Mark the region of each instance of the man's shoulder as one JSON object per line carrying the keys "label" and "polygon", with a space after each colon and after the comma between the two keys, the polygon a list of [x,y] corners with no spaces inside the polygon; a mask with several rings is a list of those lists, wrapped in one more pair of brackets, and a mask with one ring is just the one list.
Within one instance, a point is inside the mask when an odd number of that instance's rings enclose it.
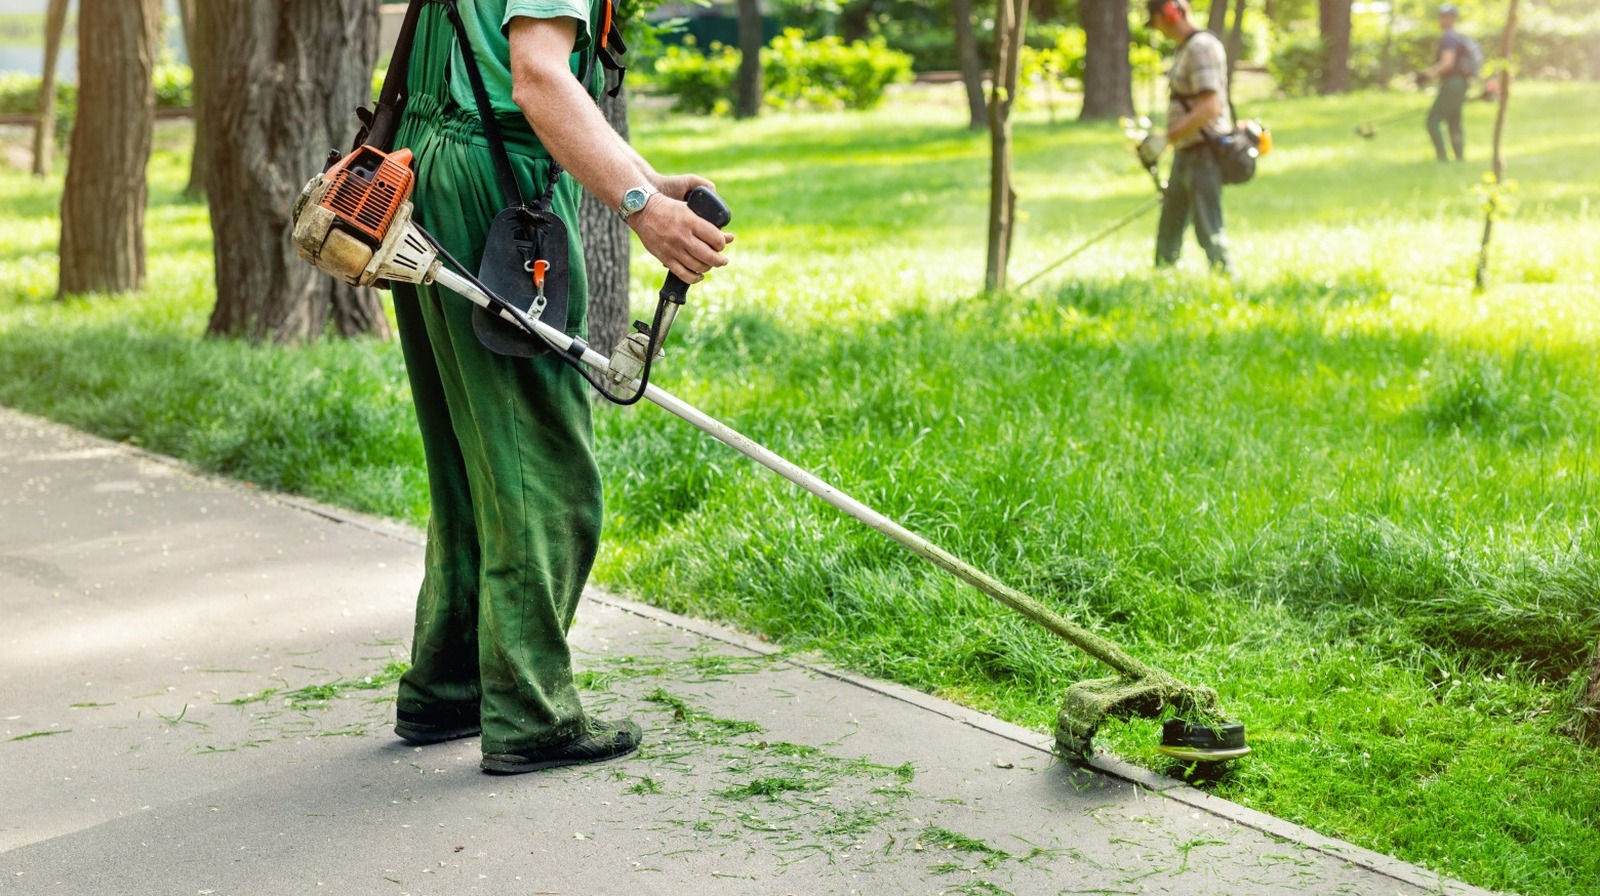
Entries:
{"label": "man's shoulder", "polygon": [[1218,36],[1208,30],[1201,29],[1194,32],[1187,42],[1186,48],[1191,52],[1225,54],[1224,44]]}

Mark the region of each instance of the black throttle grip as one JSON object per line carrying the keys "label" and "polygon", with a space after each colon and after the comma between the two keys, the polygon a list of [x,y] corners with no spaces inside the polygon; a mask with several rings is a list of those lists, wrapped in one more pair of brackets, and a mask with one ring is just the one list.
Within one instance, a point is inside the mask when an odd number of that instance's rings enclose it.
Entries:
{"label": "black throttle grip", "polygon": [[[731,211],[725,202],[713,191],[708,187],[700,186],[692,189],[684,200],[696,215],[722,229],[731,221]],[[660,299],[680,305],[684,304],[689,285],[675,274],[669,273],[660,292]]]}

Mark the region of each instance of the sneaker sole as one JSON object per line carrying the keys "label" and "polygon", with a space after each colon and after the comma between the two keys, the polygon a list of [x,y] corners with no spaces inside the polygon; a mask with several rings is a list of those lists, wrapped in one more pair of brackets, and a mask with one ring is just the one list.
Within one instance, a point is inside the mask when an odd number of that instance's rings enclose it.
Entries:
{"label": "sneaker sole", "polygon": [[637,752],[640,747],[636,744],[625,751],[598,757],[571,757],[556,759],[529,761],[518,761],[508,756],[501,758],[495,754],[485,755],[480,763],[480,768],[488,774],[507,775],[519,774],[553,768],[602,762],[625,757]]}
{"label": "sneaker sole", "polygon": [[423,746],[480,735],[482,727],[474,726],[425,732],[412,729],[404,729],[398,725],[394,729],[395,734],[401,739],[413,745]]}

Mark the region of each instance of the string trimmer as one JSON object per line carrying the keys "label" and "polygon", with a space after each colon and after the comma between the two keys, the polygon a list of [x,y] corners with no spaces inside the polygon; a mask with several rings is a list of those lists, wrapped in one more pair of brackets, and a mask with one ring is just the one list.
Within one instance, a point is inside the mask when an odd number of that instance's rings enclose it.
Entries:
{"label": "string trimmer", "polygon": [[[537,319],[488,289],[412,220],[410,151],[389,153],[365,144],[309,181],[295,205],[293,238],[298,254],[314,266],[353,286],[372,286],[382,281],[440,285],[548,343],[559,356],[577,367],[610,398],[617,398],[600,380],[647,399],[1070,642],[1115,669],[1118,675],[1070,686],[1058,718],[1056,742],[1064,755],[1088,757],[1094,733],[1105,718],[1158,717],[1170,711],[1186,718],[1172,718],[1165,723],[1161,751],[1190,762],[1220,762],[1247,754],[1242,724],[1215,725],[1219,698],[1213,689],[1191,686],[1134,658],[1118,646],[1057,615],[1032,598],[1009,587],[669,393],[648,383],[647,362],[654,360],[671,316],[658,313],[654,327],[640,324],[608,359],[579,339]],[[687,198],[694,211],[721,228],[730,218],[726,205],[710,191],[700,187]],[[662,291],[663,306],[681,304],[688,285],[671,275]],[[534,262],[529,275],[541,276]]]}
{"label": "string trimmer", "polygon": [[1120,120],[1120,124],[1142,166],[1152,178],[1156,191],[1155,195],[1084,240],[1066,254],[1039,271],[1016,287],[1019,292],[1055,269],[1139,218],[1163,203],[1166,186],[1160,175],[1159,166],[1161,155],[1165,148],[1165,136],[1151,131],[1151,121],[1146,117],[1136,119],[1125,117]]}
{"label": "string trimmer", "polygon": [[1365,121],[1358,124],[1354,130],[1357,135],[1365,139],[1372,139],[1376,137],[1380,126],[1401,122],[1418,116],[1426,112],[1426,108],[1415,109],[1390,117],[1374,121]]}

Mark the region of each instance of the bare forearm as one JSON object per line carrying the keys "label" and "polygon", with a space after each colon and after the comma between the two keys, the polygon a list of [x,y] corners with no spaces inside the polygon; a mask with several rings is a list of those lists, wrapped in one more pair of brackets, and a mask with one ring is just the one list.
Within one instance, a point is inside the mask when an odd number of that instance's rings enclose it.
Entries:
{"label": "bare forearm", "polygon": [[516,16],[509,27],[513,99],[550,155],[593,195],[610,208],[618,208],[626,191],[649,183],[661,193],[650,197],[644,207],[628,216],[627,221],[647,250],[687,283],[697,282],[707,270],[727,263],[721,251],[733,238],[694,214],[682,200],[694,186],[711,186],[710,181],[696,175],[661,176],[615,131],[567,66],[575,42],[576,22],[571,18],[537,19]]}
{"label": "bare forearm", "polygon": [[646,182],[653,172],[610,125],[579,82],[565,67],[565,56],[537,50],[514,57],[514,99],[546,150],[583,186],[610,207],[616,208],[626,190]]}
{"label": "bare forearm", "polygon": [[1204,127],[1219,116],[1221,112],[1221,96],[1215,92],[1208,92],[1201,95],[1190,109],[1176,124],[1169,127],[1167,137],[1169,143],[1179,143],[1187,140],[1200,133]]}
{"label": "bare forearm", "polygon": [[1454,69],[1456,53],[1454,49],[1443,51],[1438,62],[1424,71],[1424,75],[1430,79],[1438,77]]}

